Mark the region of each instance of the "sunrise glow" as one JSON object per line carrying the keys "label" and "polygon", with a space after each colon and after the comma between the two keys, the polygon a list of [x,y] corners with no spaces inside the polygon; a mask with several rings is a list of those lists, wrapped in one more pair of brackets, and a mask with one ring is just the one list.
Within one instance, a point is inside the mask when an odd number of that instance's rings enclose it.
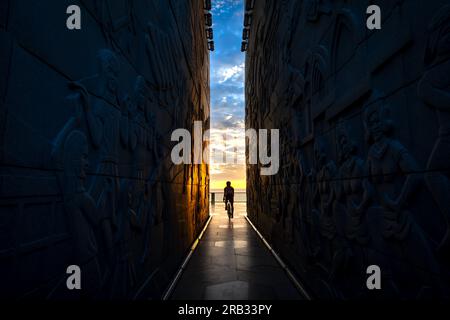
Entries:
{"label": "sunrise glow", "polygon": [[214,18],[215,50],[211,55],[211,120],[210,143],[210,190],[222,190],[225,186],[227,181],[231,181],[235,190],[246,190],[245,151],[245,110],[244,87],[245,55],[240,50],[244,5],[243,1],[230,0],[213,2],[212,14]]}

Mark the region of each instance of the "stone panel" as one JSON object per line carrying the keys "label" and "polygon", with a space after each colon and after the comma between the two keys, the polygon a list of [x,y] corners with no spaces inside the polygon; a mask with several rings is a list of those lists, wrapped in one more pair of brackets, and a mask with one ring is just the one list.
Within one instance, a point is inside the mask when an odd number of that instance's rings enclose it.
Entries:
{"label": "stone panel", "polygon": [[[209,173],[207,165],[173,165],[170,156],[172,131],[177,128],[192,130],[195,121],[202,121],[204,130],[209,129],[209,60],[202,0],[186,1],[179,0],[161,1],[128,0],[26,1],[1,1],[0,8],[0,168],[0,296],[9,298],[88,299],[159,299],[190,246],[208,218]],[[66,287],[66,268],[72,264],[80,265],[82,272],[82,291],[69,291]],[[75,32],[66,29],[66,8],[73,4],[79,5],[82,13],[82,29]]]}
{"label": "stone panel", "polygon": [[[274,1],[255,1],[246,57],[246,127],[257,129],[280,128],[280,170],[277,175],[267,177],[259,176],[259,166],[247,165],[248,216],[295,271],[314,297],[339,299],[400,297],[407,298],[444,297],[449,293],[447,277],[450,258],[449,205],[450,183],[448,179],[450,119],[449,110],[450,8],[447,1],[377,1],[382,10],[382,29],[370,31],[366,27],[366,8],[374,2],[336,0]],[[366,268],[374,263],[382,269],[382,290],[369,291],[366,287]]]}

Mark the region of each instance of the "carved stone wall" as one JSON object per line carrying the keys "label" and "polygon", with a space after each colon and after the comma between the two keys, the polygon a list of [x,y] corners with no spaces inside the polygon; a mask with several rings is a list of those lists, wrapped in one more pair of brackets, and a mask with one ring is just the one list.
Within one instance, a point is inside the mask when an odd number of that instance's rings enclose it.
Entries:
{"label": "carved stone wall", "polygon": [[[450,79],[450,8],[445,0],[420,1],[382,0],[376,2],[382,9],[382,29],[370,31],[366,27],[366,9],[373,1],[316,0],[278,1],[261,0],[254,3],[246,63],[246,128],[280,129],[280,172],[273,176],[260,176],[258,165],[247,165],[248,215],[316,297],[342,299],[391,296],[409,298],[448,296],[448,283],[450,248],[450,183],[448,177],[450,162]],[[382,290],[369,291],[366,286],[368,265],[379,265],[382,276]]]}
{"label": "carved stone wall", "polygon": [[[0,176],[0,297],[65,299],[70,298],[159,298],[208,217],[208,165],[173,165],[170,156],[172,131],[177,128],[192,130],[195,121],[203,121],[203,130],[209,129],[209,57],[204,26],[203,1],[88,0],[34,1],[3,0],[0,4]],[[80,5],[82,13],[82,30],[70,31],[66,28],[66,8],[73,4]],[[79,265],[82,273],[82,291],[66,289],[66,268],[70,265]]]}

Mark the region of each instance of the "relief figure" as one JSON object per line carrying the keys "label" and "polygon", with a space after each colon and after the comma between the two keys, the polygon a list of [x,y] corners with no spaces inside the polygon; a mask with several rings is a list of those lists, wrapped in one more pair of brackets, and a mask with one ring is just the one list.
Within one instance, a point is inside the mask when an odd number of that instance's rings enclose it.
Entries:
{"label": "relief figure", "polygon": [[69,230],[73,243],[73,255],[70,263],[80,266],[83,271],[82,285],[83,289],[82,295],[91,298],[98,297],[103,283],[102,275],[98,259],[98,248],[95,231],[98,227],[100,223],[100,217],[98,214],[98,209],[93,199],[89,193],[85,188],[86,172],[88,165],[88,145],[86,136],[80,130],[76,129],[79,120],[74,117],[72,117],[58,135],[56,139],[52,153],[52,159],[55,164],[58,174],[58,181],[62,192],[64,207],[68,220]]}
{"label": "relief figure", "polygon": [[439,134],[428,162],[425,177],[426,184],[432,195],[434,200],[447,224],[446,232],[442,239],[438,249],[438,253],[441,258],[450,258],[450,203],[449,199],[450,191],[450,182],[447,175],[450,165],[450,6],[446,5],[432,20],[429,27],[430,36],[425,61],[427,69],[419,83],[418,88],[419,97],[426,103],[426,105],[436,111],[439,127]]}
{"label": "relief figure", "polygon": [[[374,251],[380,253],[368,258],[380,259],[380,265],[386,276],[392,277],[385,282],[390,284],[393,291],[402,290],[401,285],[412,278],[420,279],[417,291],[409,290],[410,295],[419,294],[419,290],[424,289],[425,284],[432,285],[435,280],[433,276],[439,273],[428,241],[423,231],[415,222],[412,213],[408,207],[408,202],[421,185],[421,176],[417,174],[418,166],[415,160],[406,148],[398,141],[390,137],[393,126],[389,118],[388,110],[383,99],[378,99],[370,104],[366,109],[364,115],[364,122],[367,140],[370,146],[366,163],[366,173],[372,189],[366,192],[358,211],[363,207],[368,208],[368,199],[370,198],[377,204],[375,208],[369,209],[368,224],[370,228],[372,245],[377,246]],[[406,262],[409,269],[405,270]]]}
{"label": "relief figure", "polygon": [[[98,59],[98,74],[92,77],[71,83],[71,88],[79,93],[78,103],[84,114],[84,122],[89,139],[94,147],[99,152],[100,156],[90,193],[96,202],[102,213],[102,227],[104,231],[105,238],[103,242],[108,260],[112,263],[113,251],[112,242],[113,230],[116,226],[116,210],[118,206],[118,197],[120,189],[118,166],[119,156],[118,149],[121,142],[126,145],[128,138],[128,123],[126,106],[119,96],[118,77],[120,68],[118,59],[114,53],[107,49],[99,50]],[[95,93],[95,98],[91,96],[90,92]]]}

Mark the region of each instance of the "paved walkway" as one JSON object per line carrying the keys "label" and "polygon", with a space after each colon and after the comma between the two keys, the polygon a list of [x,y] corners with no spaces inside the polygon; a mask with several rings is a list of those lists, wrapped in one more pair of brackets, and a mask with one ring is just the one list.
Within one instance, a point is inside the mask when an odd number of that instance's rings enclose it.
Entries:
{"label": "paved walkway", "polygon": [[229,221],[222,205],[211,206],[212,219],[202,239],[198,245],[172,295],[172,299],[179,300],[231,300],[276,299],[290,300],[302,298],[284,271],[280,266],[245,218],[246,210],[245,203],[240,204],[235,203],[235,218]]}

